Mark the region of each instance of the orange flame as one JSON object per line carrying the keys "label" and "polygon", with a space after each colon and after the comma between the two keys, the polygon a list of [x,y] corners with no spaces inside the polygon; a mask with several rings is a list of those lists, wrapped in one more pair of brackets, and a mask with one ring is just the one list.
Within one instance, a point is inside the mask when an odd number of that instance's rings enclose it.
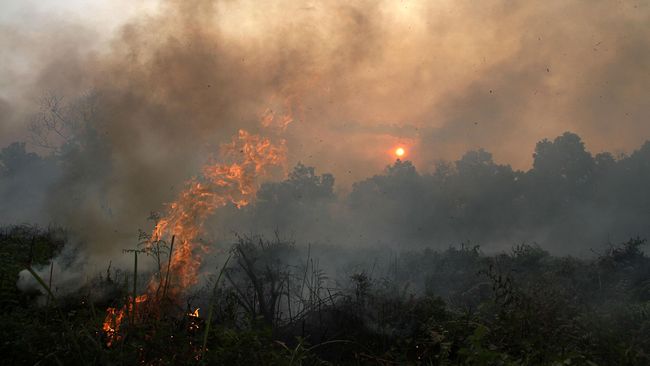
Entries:
{"label": "orange flame", "polygon": [[120,310],[111,307],[107,309],[107,313],[103,325],[103,330],[107,337],[107,345],[108,347],[112,346],[114,342],[119,341],[121,337],[118,332],[119,328],[127,313],[136,315],[138,304],[146,302],[148,299],[147,293],[136,297],[135,302],[136,309],[134,309],[132,298],[129,298],[127,304]]}
{"label": "orange flame", "polygon": [[119,341],[121,336],[117,333],[120,325],[125,315],[125,312],[121,310],[118,311],[116,308],[111,307],[108,308],[105,320],[103,324],[103,330],[107,337],[107,346],[111,347],[115,341]]}
{"label": "orange flame", "polygon": [[167,215],[158,222],[152,234],[152,240],[160,240],[174,235],[180,241],[180,245],[174,249],[170,270],[172,275],[179,281],[180,288],[188,288],[197,283],[198,279],[197,273],[200,262],[200,255],[193,250],[197,247],[203,247],[196,241],[206,219],[217,209],[231,203],[240,208],[250,203],[257,191],[258,185],[257,180],[268,175],[270,166],[284,165],[286,150],[284,142],[276,146],[268,139],[240,130],[238,136],[222,147],[225,157],[235,160],[231,165],[217,164],[206,165],[202,170],[204,180],[193,179],[188,183],[188,187],[169,207]]}
{"label": "orange flame", "polygon": [[263,127],[268,128],[276,128],[283,131],[294,121],[294,109],[297,109],[299,114],[303,114],[302,108],[296,95],[288,95],[280,102],[278,97],[272,98],[271,105],[275,106],[275,110],[270,107],[265,109],[260,116],[260,122]]}
{"label": "orange flame", "polygon": [[[198,241],[204,222],[218,208],[231,204],[240,208],[250,203],[256,194],[260,179],[268,176],[272,166],[285,166],[286,146],[284,140],[275,146],[269,139],[240,130],[237,136],[229,143],[222,146],[222,153],[226,159],[231,160],[231,164],[212,163],[202,167],[202,178],[193,178],[187,183],[187,187],[173,203],[169,204],[166,215],[160,219],[154,229],[148,246],[159,240],[169,239],[174,235],[177,240],[171,258],[168,277],[176,282],[174,287],[166,284],[172,296],[198,283],[198,270],[201,263],[200,251],[207,251]],[[118,331],[127,311],[133,311],[128,304],[119,311],[114,308],[108,308],[103,328],[108,338],[107,346],[119,339]],[[136,303],[156,298],[161,280],[155,277],[150,280],[148,288],[149,297],[145,294],[136,298]],[[198,308],[192,315],[198,317]]]}

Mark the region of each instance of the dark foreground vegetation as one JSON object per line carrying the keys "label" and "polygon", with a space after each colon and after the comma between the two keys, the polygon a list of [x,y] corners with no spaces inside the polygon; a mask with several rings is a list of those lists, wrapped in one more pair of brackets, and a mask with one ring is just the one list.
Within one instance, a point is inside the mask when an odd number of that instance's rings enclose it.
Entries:
{"label": "dark foreground vegetation", "polygon": [[[1,290],[0,349],[4,364],[51,365],[186,365],[208,364],[241,365],[416,364],[431,365],[650,365],[650,259],[643,253],[644,239],[635,239],[613,246],[589,260],[552,256],[535,245],[519,245],[502,254],[487,256],[477,246],[463,245],[442,251],[424,250],[401,253],[380,270],[376,267],[351,269],[335,278],[319,268],[318,259],[287,241],[245,237],[238,238],[224,271],[217,268],[213,278],[180,300],[162,301],[156,310],[144,309],[131,324],[127,318],[117,341],[109,348],[102,327],[107,306],[122,306],[132,293],[133,274],[109,268],[86,282],[75,294],[61,295],[45,276],[39,291],[19,291],[15,285],[20,269],[47,265],[50,258],[61,251],[66,237],[61,230],[11,226],[0,231]],[[200,318],[187,315],[198,306],[202,308]],[[161,243],[159,256],[164,262],[166,243]],[[54,291],[54,298],[44,295],[46,285]]]}

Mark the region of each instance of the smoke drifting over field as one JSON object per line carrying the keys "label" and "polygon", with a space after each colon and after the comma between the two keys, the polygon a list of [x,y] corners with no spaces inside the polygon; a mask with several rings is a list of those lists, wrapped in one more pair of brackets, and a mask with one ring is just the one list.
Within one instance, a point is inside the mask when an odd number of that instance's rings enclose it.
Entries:
{"label": "smoke drifting over field", "polygon": [[[567,252],[581,253],[602,243],[609,236],[639,235],[649,212],[635,194],[648,177],[646,148],[611,170],[586,159],[568,168],[550,152],[548,176],[568,176],[574,181],[558,189],[551,208],[534,204],[546,200],[531,194],[557,182],[543,180],[544,166],[527,175],[495,164],[480,153],[461,159],[467,151],[483,148],[493,154],[496,162],[525,170],[532,168],[534,143],[572,131],[584,139],[589,151],[634,152],[650,135],[649,103],[650,77],[650,6],[643,2],[574,2],[558,1],[515,3],[507,1],[401,2],[358,1],[292,2],[177,0],[161,2],[153,11],[135,14],[111,35],[101,35],[84,21],[61,16],[32,28],[6,21],[0,32],[1,62],[11,66],[0,72],[0,143],[5,146],[18,139],[62,146],[54,152],[29,144],[46,159],[30,155],[11,169],[6,166],[12,156],[23,156],[18,146],[3,152],[5,175],[0,182],[0,223],[36,221],[63,225],[98,258],[97,264],[135,244],[138,228],[149,228],[148,212],[162,210],[220,147],[241,129],[287,140],[289,169],[299,162],[333,174],[336,186],[329,177],[302,176],[319,189],[308,203],[300,203],[302,188],[277,186],[289,199],[267,186],[260,204],[242,211],[220,211],[211,224],[220,240],[235,230],[269,232],[277,228],[296,233],[301,240],[348,244],[426,244],[442,246],[465,240],[482,241],[499,249],[521,240],[537,241],[551,249],[567,248],[556,241],[576,228],[568,216],[583,223],[584,236],[568,236],[561,240],[585,240]],[[419,173],[399,164],[386,177],[367,180],[395,160],[388,152],[398,144],[404,145]],[[52,105],[68,124],[60,131],[29,129],[30,122],[55,118]],[[570,135],[556,146],[559,156],[585,158]],[[464,183],[458,191],[450,192],[441,160],[460,161],[451,181]],[[45,108],[38,113],[40,99],[45,95]]]}

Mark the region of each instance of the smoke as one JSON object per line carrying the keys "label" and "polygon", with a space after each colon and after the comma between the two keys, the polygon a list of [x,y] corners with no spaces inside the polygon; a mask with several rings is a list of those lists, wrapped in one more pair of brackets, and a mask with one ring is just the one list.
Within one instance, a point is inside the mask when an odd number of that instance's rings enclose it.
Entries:
{"label": "smoke", "polygon": [[[287,139],[290,167],[300,161],[332,174],[338,179],[334,191],[349,192],[353,183],[381,171],[394,158],[386,152],[400,142],[408,147],[409,157],[422,172],[434,172],[436,161],[457,159],[468,150],[482,147],[493,153],[496,161],[522,169],[532,166],[531,148],[538,140],[570,130],[585,138],[590,151],[632,151],[650,135],[648,116],[650,7],[647,3],[574,2],[514,3],[509,1],[399,2],[358,1],[294,2],[171,0],[158,3],[153,9],[133,12],[128,19],[105,35],[83,19],[93,19],[96,13],[70,17],[65,13],[46,18],[35,5],[24,12],[39,15],[34,23],[4,21],[0,33],[1,60],[8,67],[0,73],[0,143],[30,139],[29,124],[43,94],[52,93],[63,97],[73,122],[63,157],[61,177],[47,184],[49,194],[32,207],[43,207],[52,221],[69,228],[101,264],[124,248],[134,247],[138,229],[152,226],[146,220],[151,210],[163,210],[163,202],[171,202],[187,180],[239,129],[258,130],[265,115],[291,116],[291,122],[281,136]],[[78,99],[92,101],[92,108],[77,105]]]}
{"label": "smoke", "polygon": [[616,7],[604,2],[582,3],[550,2],[542,5],[514,6],[473,5],[465,10],[476,15],[469,17],[489,24],[487,34],[494,34],[501,46],[476,61],[485,67],[450,97],[441,99],[431,114],[443,122],[438,126],[429,126],[422,139],[431,142],[422,155],[439,156],[454,148],[458,155],[469,148],[484,147],[493,152],[498,160],[524,169],[532,162],[531,157],[521,154],[523,142],[529,146],[544,137],[557,135],[566,130],[575,131],[589,142],[592,150],[629,151],[643,142],[649,133],[646,114],[639,109],[647,98],[641,90],[650,85],[647,69],[648,48],[643,39],[648,35],[648,4],[622,4]]}

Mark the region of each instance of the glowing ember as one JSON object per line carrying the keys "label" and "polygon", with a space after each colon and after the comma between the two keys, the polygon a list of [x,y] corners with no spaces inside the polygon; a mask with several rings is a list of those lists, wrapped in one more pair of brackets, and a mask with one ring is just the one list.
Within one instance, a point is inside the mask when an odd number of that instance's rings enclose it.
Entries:
{"label": "glowing ember", "polygon": [[[274,146],[269,139],[240,130],[237,136],[222,148],[222,156],[233,163],[228,164],[214,163],[203,166],[201,178],[193,178],[186,184],[186,188],[173,203],[169,204],[166,215],[159,220],[151,236],[149,247],[159,240],[170,240],[172,236],[176,238],[169,267],[169,273],[151,279],[147,289],[147,294],[136,297],[136,303],[152,300],[157,302],[162,279],[169,278],[169,283],[164,284],[167,296],[174,298],[183,290],[195,285],[198,281],[198,271],[201,261],[201,252],[208,250],[200,244],[198,239],[205,221],[216,209],[231,204],[239,208],[248,205],[256,194],[260,179],[268,176],[272,166],[284,166],[285,162],[286,149],[284,141]],[[103,328],[108,338],[107,345],[111,346],[113,342],[120,339],[118,332],[126,313],[133,311],[131,301],[121,309],[108,308]],[[190,316],[199,317],[198,308]]]}
{"label": "glowing ember", "polygon": [[187,315],[189,318],[188,330],[192,331],[196,331],[200,328],[199,323],[199,307],[192,312],[189,312]]}

